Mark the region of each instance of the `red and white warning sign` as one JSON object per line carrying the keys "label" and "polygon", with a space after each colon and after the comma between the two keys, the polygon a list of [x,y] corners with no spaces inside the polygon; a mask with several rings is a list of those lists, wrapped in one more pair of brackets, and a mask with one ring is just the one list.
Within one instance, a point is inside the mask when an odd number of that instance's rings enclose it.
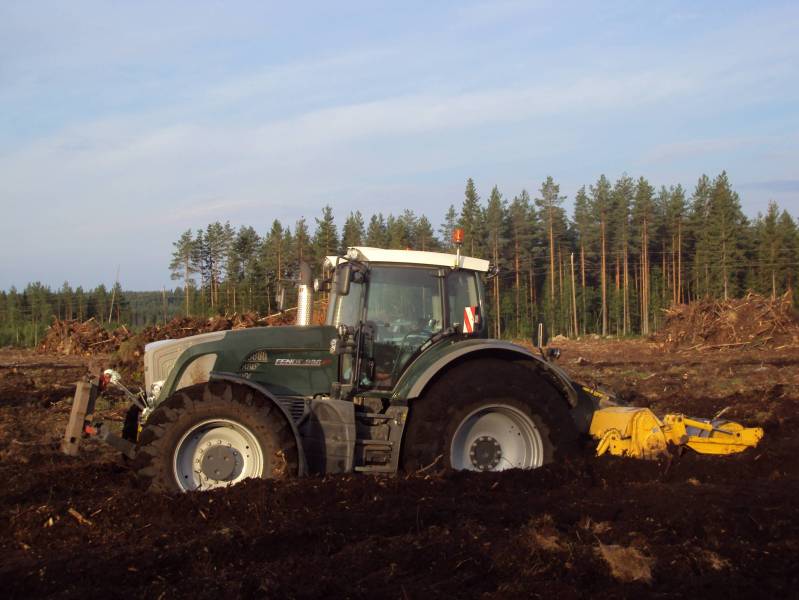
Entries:
{"label": "red and white warning sign", "polygon": [[463,333],[469,334],[474,332],[476,324],[479,324],[479,317],[477,313],[477,306],[469,306],[464,308]]}

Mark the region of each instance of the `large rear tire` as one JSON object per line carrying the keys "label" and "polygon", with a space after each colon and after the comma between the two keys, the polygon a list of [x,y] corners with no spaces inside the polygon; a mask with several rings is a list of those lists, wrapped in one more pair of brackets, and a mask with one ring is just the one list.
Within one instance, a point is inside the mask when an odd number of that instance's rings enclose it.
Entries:
{"label": "large rear tire", "polygon": [[298,448],[287,419],[272,401],[245,387],[223,382],[212,382],[181,389],[161,404],[148,419],[141,433],[134,468],[145,488],[161,492],[199,491],[234,485],[248,478],[272,478],[279,479],[298,475]]}
{"label": "large rear tire", "polygon": [[435,464],[459,470],[496,471],[514,468],[537,468],[574,452],[577,447],[578,434],[566,401],[550,383],[523,364],[499,359],[477,359],[458,365],[433,384],[423,397],[412,401],[403,447],[403,465],[406,470],[413,471]]}

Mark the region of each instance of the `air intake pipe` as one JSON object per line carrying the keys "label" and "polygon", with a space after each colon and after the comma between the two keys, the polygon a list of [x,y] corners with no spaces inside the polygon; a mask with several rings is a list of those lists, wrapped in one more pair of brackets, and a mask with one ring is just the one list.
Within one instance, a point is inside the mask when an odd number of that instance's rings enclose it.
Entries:
{"label": "air intake pipe", "polygon": [[313,285],[312,274],[310,266],[306,261],[300,262],[300,276],[298,288],[298,296],[297,315],[295,324],[299,326],[309,326],[312,320],[313,306]]}

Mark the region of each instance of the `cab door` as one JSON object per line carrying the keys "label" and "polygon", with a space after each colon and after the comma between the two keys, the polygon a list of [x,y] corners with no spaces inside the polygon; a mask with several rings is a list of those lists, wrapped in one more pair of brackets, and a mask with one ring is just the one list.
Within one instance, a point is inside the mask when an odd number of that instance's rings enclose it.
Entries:
{"label": "cab door", "polygon": [[434,335],[444,328],[443,278],[441,270],[432,267],[381,265],[372,267],[369,271],[366,304],[366,321],[367,337],[364,348],[365,354],[371,362],[371,368],[363,371],[360,383],[362,387],[383,390],[392,389],[402,372],[421,346]]}

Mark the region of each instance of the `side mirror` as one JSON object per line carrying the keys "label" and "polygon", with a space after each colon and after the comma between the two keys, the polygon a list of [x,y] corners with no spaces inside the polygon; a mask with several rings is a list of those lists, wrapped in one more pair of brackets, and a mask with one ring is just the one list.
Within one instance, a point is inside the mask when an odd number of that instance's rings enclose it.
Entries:
{"label": "side mirror", "polygon": [[345,264],[337,270],[336,277],[336,289],[337,295],[344,296],[348,295],[350,288],[351,274],[352,270],[350,264]]}
{"label": "side mirror", "polygon": [[318,278],[314,279],[313,288],[315,292],[329,292],[331,289],[331,283],[330,279],[323,279]]}

